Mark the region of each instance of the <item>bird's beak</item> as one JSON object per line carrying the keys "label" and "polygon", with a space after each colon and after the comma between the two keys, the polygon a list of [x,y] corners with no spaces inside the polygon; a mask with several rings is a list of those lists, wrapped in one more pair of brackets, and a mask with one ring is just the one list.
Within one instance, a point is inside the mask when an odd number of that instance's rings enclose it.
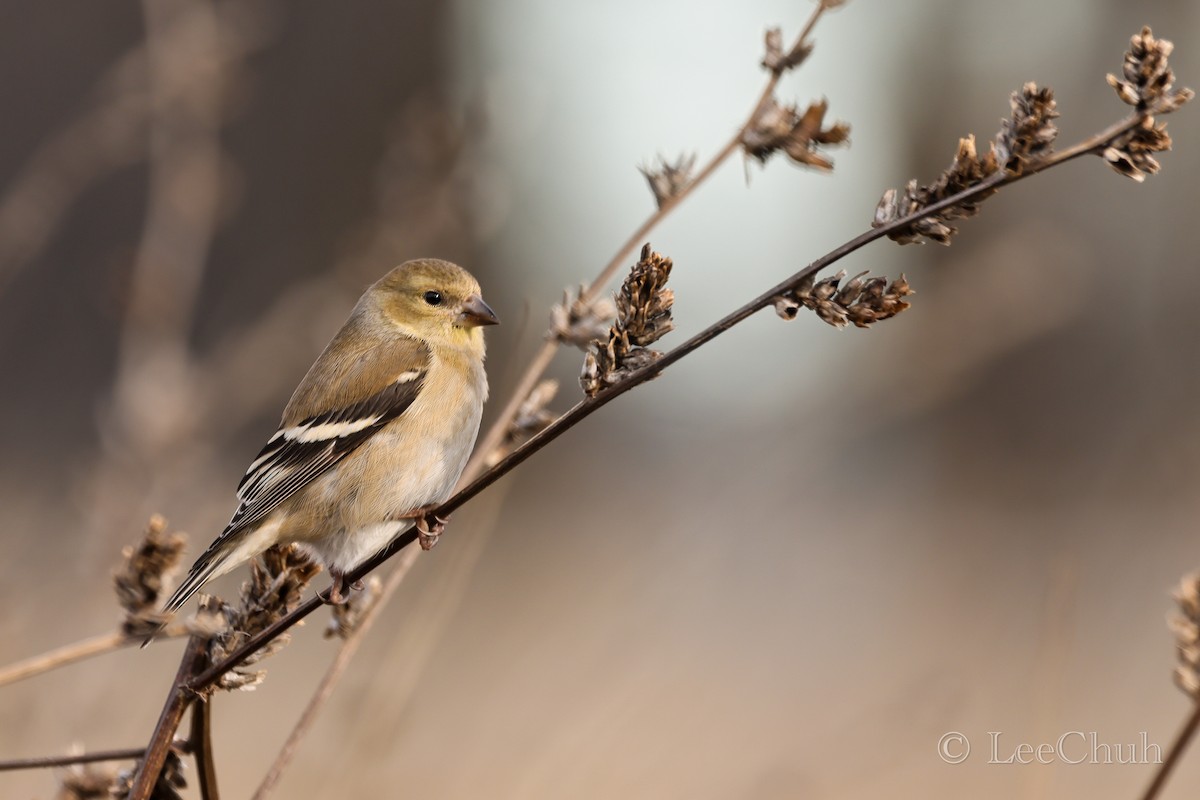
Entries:
{"label": "bird's beak", "polygon": [[469,326],[482,326],[499,324],[500,321],[495,313],[478,294],[471,294],[462,304],[460,308],[460,319]]}

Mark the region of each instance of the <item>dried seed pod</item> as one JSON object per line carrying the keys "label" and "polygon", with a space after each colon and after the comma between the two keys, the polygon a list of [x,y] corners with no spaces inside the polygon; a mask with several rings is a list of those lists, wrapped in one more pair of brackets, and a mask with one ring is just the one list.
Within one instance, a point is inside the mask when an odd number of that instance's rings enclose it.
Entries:
{"label": "dried seed pod", "polygon": [[186,533],[168,533],[166,519],[155,514],[149,521],[143,538],[137,545],[124,548],[122,552],[124,562],[113,578],[118,601],[125,613],[121,625],[122,632],[128,637],[144,637],[157,633],[172,616],[159,611],[159,599],[165,594],[172,575],[178,570],[186,540]]}
{"label": "dried seed pod", "polygon": [[674,294],[666,285],[673,265],[671,260],[653,251],[648,243],[642,249],[640,259],[630,271],[616,297],[616,320],[609,330],[607,338],[595,340],[585,358],[580,380],[581,385],[587,396],[593,396],[607,386],[613,385],[628,374],[650,363],[661,354],[648,347],[674,328],[672,313]]}
{"label": "dried seed pod", "polygon": [[[251,563],[251,578],[242,585],[238,606],[234,607],[209,596],[202,596],[201,613],[219,615],[225,623],[225,628],[208,642],[208,658],[211,663],[218,663],[255,635],[264,630],[299,604],[304,589],[321,570],[297,545],[277,546],[270,548]],[[208,692],[237,689],[252,690],[265,678],[265,671],[252,671],[245,669],[281,649],[290,641],[290,635],[285,633],[270,642],[236,668],[226,672]]]}
{"label": "dried seed pod", "polygon": [[646,166],[638,168],[647,180],[659,208],[677,196],[691,181],[696,159],[695,154],[683,154],[673,164],[660,156],[656,167]]}
{"label": "dried seed pod", "polygon": [[848,144],[849,130],[848,124],[837,122],[825,129],[824,119],[828,106],[825,100],[812,103],[802,114],[796,106],[781,106],[775,98],[769,98],[760,108],[752,121],[743,132],[741,142],[744,151],[764,164],[776,151],[782,151],[795,163],[827,171],[833,169],[833,162],[819,152],[819,148]]}
{"label": "dried seed pod", "polygon": [[815,312],[821,320],[837,328],[842,328],[852,323],[857,327],[864,328],[902,312],[911,305],[903,299],[914,293],[903,275],[889,285],[885,277],[866,277],[866,272],[860,273],[844,283],[845,271],[840,271],[833,276],[814,283],[811,275],[793,290],[775,299],[775,307],[778,314],[785,319],[794,319],[799,307],[803,306]]}

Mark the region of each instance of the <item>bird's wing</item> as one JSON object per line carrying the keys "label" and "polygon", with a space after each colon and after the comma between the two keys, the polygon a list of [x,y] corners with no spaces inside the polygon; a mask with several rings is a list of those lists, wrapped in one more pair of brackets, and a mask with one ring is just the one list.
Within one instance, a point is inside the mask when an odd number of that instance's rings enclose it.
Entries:
{"label": "bird's wing", "polygon": [[421,390],[426,373],[422,370],[408,370],[377,393],[351,406],[308,418],[296,425],[281,428],[274,434],[251,464],[238,486],[239,505],[226,530],[243,529],[262,520],[289,497],[332,467],[384,426],[404,413],[413,403]]}
{"label": "bird's wing", "polygon": [[288,498],[339,462],[387,424],[409,409],[423,388],[429,367],[429,350],[413,338],[390,343],[384,369],[374,369],[378,385],[380,372],[386,382],[378,388],[354,373],[362,371],[363,360],[353,360],[345,370],[318,361],[297,390],[300,397],[311,383],[335,380],[352,403],[295,420],[294,400],[280,427],[249,466],[237,489],[240,502],[222,537],[236,530],[242,530],[262,520]]}
{"label": "bird's wing", "polygon": [[423,342],[408,336],[390,337],[382,343],[376,338],[356,336],[353,318],[312,366],[286,407],[279,430],[266,443],[239,483],[237,493],[241,502],[225,529],[200,556],[164,608],[174,612],[211,577],[221,572],[244,534],[287,500],[360,446],[383,427],[409,410],[422,390],[431,365],[431,352]]}

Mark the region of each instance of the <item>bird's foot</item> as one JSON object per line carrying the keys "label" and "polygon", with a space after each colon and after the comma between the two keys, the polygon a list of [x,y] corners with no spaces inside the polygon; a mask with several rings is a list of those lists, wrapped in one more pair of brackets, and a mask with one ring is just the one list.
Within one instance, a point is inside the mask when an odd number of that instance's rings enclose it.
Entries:
{"label": "bird's foot", "polygon": [[345,575],[339,571],[330,569],[330,574],[332,578],[332,583],[330,587],[322,598],[325,603],[331,605],[342,605],[349,601],[349,594],[351,590],[360,590],[364,587],[362,581],[349,582]]}
{"label": "bird's foot", "polygon": [[430,505],[415,509],[404,517],[413,519],[418,535],[418,541],[423,551],[429,551],[436,545],[450,518],[442,518],[430,513],[438,507],[437,505]]}

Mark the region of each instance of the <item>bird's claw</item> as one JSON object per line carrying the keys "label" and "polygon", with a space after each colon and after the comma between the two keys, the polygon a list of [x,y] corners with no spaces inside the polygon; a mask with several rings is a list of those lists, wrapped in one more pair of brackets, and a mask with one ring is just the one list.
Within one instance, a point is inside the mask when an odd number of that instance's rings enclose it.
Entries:
{"label": "bird's claw", "polygon": [[415,517],[414,521],[418,536],[418,541],[423,551],[430,551],[437,543],[449,519],[444,519],[432,514],[422,514]]}
{"label": "bird's claw", "polygon": [[347,603],[349,599],[350,590],[360,590],[364,587],[362,581],[349,582],[342,573],[331,570],[332,584],[322,599],[326,604],[338,606]]}

